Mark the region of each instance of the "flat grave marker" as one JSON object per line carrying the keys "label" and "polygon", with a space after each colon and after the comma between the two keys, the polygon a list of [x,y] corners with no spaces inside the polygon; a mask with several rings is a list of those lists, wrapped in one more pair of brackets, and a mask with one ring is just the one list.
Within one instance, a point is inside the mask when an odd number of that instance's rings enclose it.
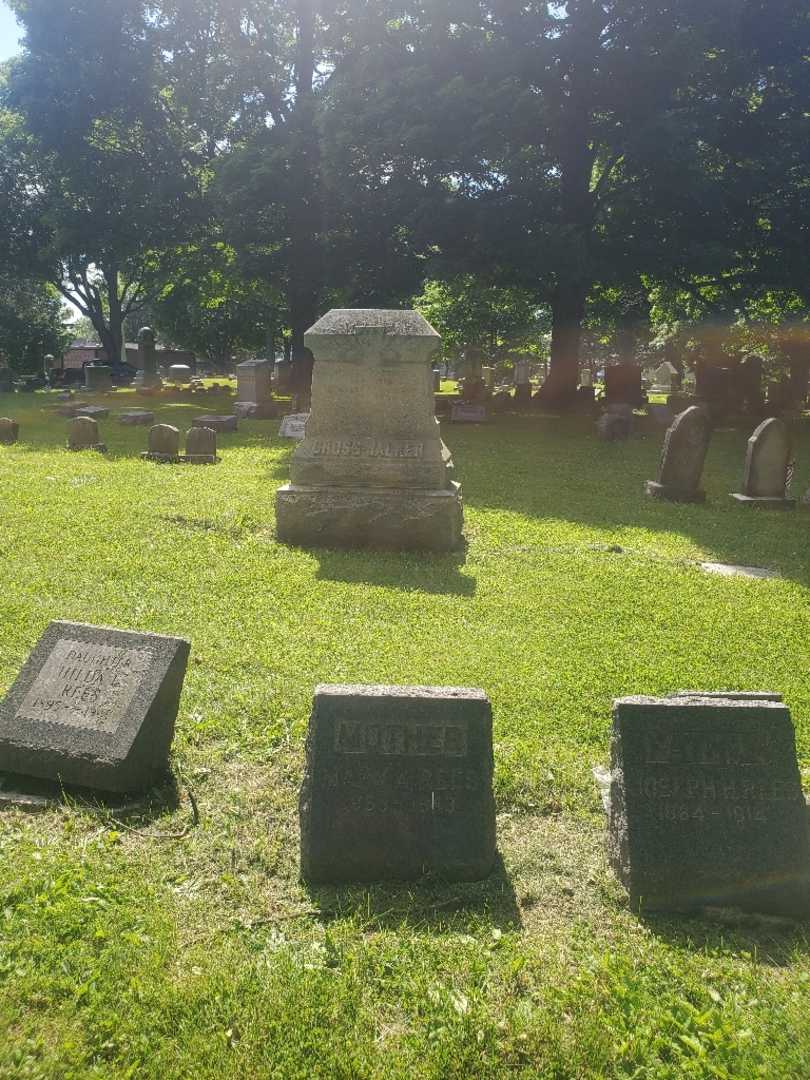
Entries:
{"label": "flat grave marker", "polygon": [[279,437],[288,438],[299,440],[303,440],[305,436],[305,428],[309,413],[296,413],[283,416],[279,431]]}

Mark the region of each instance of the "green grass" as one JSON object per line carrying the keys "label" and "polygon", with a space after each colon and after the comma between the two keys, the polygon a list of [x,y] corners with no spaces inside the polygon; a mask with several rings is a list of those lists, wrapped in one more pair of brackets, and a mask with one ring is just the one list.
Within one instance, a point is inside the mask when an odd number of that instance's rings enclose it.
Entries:
{"label": "green grass", "polygon": [[[486,426],[443,426],[464,488],[468,551],[461,557],[292,550],[274,542],[274,489],[286,479],[291,445],[276,438],[277,423],[242,422],[238,433],[220,437],[220,466],[167,468],[138,460],[147,433],[102,421],[107,456],[63,451],[67,421],[43,413],[44,394],[0,398],[0,413],[21,421],[21,443],[0,449],[0,692],[6,691],[48,621],[61,618],[183,635],[193,642],[173,754],[180,799],[122,823],[71,806],[38,815],[0,813],[0,1077],[441,1078],[450,1077],[804,1078],[810,1075],[810,941],[807,927],[765,920],[637,919],[605,864],[603,817],[590,769],[607,758],[611,699],[685,687],[780,689],[793,712],[805,780],[810,788],[810,514],[749,512],[726,497],[739,483],[747,432],[716,432],[706,467],[707,506],[677,506],[644,500],[642,482],[653,476],[663,433],[654,428],[624,444],[598,443],[587,420],[503,417]],[[312,689],[323,680],[483,686],[494,705],[499,843],[504,869],[482,884],[308,890],[297,881],[297,796]],[[779,569],[780,581],[708,577],[694,563],[703,558]],[[160,405],[159,419],[186,427],[195,413],[228,410],[228,398]],[[810,429],[797,431],[797,495],[810,485]],[[200,825],[173,840],[191,821],[189,787],[200,806]]]}

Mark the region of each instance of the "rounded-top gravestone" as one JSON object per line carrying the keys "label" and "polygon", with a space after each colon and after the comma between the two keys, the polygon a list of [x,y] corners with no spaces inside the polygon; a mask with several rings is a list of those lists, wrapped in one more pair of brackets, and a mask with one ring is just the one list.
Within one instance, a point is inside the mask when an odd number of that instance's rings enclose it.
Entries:
{"label": "rounded-top gravestone", "polygon": [[141,456],[148,459],[159,461],[175,461],[179,460],[180,432],[176,427],[166,424],[159,424],[150,428],[148,440],[148,450]]}
{"label": "rounded-top gravestone", "polygon": [[711,424],[706,410],[698,406],[693,406],[678,415],[666,433],[659,468],[657,481],[647,481],[646,492],[652,497],[678,502],[704,502],[706,493],[699,486],[711,434]]}
{"label": "rounded-top gravestone", "polygon": [[748,440],[742,492],[731,494],[735,501],[745,504],[753,504],[768,508],[791,508],[795,501],[787,497],[791,450],[790,432],[784,421],[778,418],[769,418],[759,425]]}
{"label": "rounded-top gravestone", "polygon": [[168,369],[167,376],[167,380],[171,382],[183,384],[191,382],[193,375],[191,368],[187,365],[181,364],[173,364]]}
{"label": "rounded-top gravestone", "polygon": [[186,433],[185,461],[192,463],[208,463],[212,464],[218,462],[217,453],[217,438],[216,431],[210,427],[194,426]]}
{"label": "rounded-top gravestone", "polygon": [[78,416],[70,421],[67,446],[70,451],[94,450],[103,452],[106,448],[100,441],[98,424],[96,420],[90,417]]}

